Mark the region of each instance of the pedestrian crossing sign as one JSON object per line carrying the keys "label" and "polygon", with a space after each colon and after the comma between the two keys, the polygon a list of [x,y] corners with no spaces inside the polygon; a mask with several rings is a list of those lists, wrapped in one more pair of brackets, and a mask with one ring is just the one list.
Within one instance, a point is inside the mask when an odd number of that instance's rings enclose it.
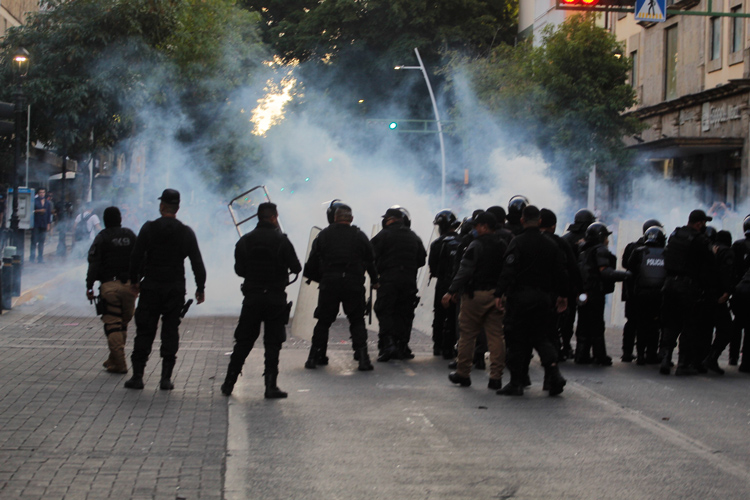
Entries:
{"label": "pedestrian crossing sign", "polygon": [[635,9],[635,21],[658,22],[664,22],[666,19],[666,0],[636,0]]}

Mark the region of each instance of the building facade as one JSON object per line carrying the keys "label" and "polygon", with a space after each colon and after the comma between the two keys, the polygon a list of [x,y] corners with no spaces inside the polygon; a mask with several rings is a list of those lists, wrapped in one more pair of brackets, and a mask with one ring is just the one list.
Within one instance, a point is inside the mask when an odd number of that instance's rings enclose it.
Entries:
{"label": "building facade", "polygon": [[25,23],[28,13],[38,11],[39,9],[39,0],[0,0],[0,36],[4,36],[8,28],[21,25]]}
{"label": "building facade", "polygon": [[[663,23],[636,23],[633,14],[609,14],[613,18],[613,32],[626,48],[626,53],[632,59],[631,82],[637,93],[638,105],[630,112],[642,119],[649,127],[639,136],[626,138],[626,144],[637,152],[639,161],[648,163],[665,177],[683,181],[694,189],[696,197],[708,206],[719,201],[733,208],[748,201],[750,174],[748,147],[750,90],[750,54],[748,50],[747,18],[687,15],[672,15]],[[748,11],[743,0],[712,0],[711,12],[743,13]],[[708,12],[708,0],[682,0],[669,7],[689,12]]]}

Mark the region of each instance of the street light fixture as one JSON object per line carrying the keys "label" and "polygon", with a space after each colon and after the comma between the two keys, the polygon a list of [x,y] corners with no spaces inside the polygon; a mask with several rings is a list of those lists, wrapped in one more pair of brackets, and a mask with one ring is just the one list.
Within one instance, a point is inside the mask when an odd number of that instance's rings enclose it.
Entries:
{"label": "street light fixture", "polygon": [[421,71],[426,82],[433,108],[437,125],[438,132],[441,151],[441,206],[445,206],[446,192],[446,166],[444,141],[441,122],[438,109],[432,87],[426,70],[417,47],[414,51],[420,66],[407,66],[401,65],[393,67],[396,70],[409,69]]}
{"label": "street light fixture", "polygon": [[19,229],[18,205],[19,203],[19,186],[18,169],[21,162],[21,138],[23,129],[22,124],[24,116],[24,97],[22,89],[22,81],[27,76],[30,59],[28,51],[23,48],[18,48],[14,54],[12,64],[14,76],[16,84],[15,99],[15,143],[13,175],[13,196],[11,220],[11,229],[15,245],[17,250],[17,254],[23,258],[25,244],[23,231]]}

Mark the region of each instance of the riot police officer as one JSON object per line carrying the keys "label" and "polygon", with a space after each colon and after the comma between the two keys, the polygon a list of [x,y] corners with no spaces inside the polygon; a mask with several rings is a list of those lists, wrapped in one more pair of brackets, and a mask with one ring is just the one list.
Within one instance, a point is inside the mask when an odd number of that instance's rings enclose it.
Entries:
{"label": "riot police officer", "polygon": [[735,289],[731,301],[731,309],[735,316],[733,324],[733,331],[730,346],[729,365],[737,365],[739,359],[740,349],[743,345],[742,332],[745,332],[742,360],[740,371],[750,373],[750,347],[747,343],[750,339],[750,214],[743,220],[743,230],[745,238],[736,241],[731,245],[734,253],[735,271]]}
{"label": "riot police officer", "polygon": [[[633,350],[635,346],[637,332],[635,317],[638,313],[634,309],[632,297],[634,293],[634,284],[632,279],[627,279],[623,282],[621,299],[625,304],[624,311],[626,320],[623,327],[622,354],[621,359],[624,363],[633,361]],[[656,219],[647,219],[642,226],[642,235],[637,241],[626,244],[622,257],[623,268],[632,272],[634,271],[628,267],[630,258],[634,250],[644,245],[646,231],[653,226],[663,228],[662,224]]]}
{"label": "riot police officer", "polygon": [[514,235],[520,234],[524,229],[520,220],[524,209],[529,205],[529,199],[522,195],[516,195],[509,200],[508,208],[505,227],[508,230]]}
{"label": "riot police officer", "polygon": [[631,316],[632,326],[635,330],[634,341],[637,352],[636,361],[638,365],[655,364],[659,362],[657,352],[659,342],[660,326],[661,293],[666,277],[666,270],[664,264],[664,249],[666,242],[666,236],[661,226],[653,225],[646,230],[643,236],[643,244],[629,252],[629,258],[626,267],[632,274],[630,281],[632,286],[628,301],[631,305]]}
{"label": "riot police officer", "polygon": [[586,231],[584,244],[581,248],[579,259],[579,267],[582,279],[582,291],[578,314],[577,341],[575,357],[575,363],[584,364],[590,362],[590,349],[593,350],[593,363],[604,366],[612,366],[612,359],[607,354],[605,338],[605,325],[604,318],[605,296],[614,291],[615,282],[624,280],[630,275],[630,271],[616,271],[616,257],[607,249],[608,237],[611,233],[603,223],[597,222],[590,225]]}
{"label": "riot police officer", "polygon": [[160,389],[170,390],[174,389],[171,379],[179,346],[179,326],[186,295],[184,260],[189,257],[196,282],[196,300],[198,304],[203,303],[206,277],[206,272],[195,234],[191,228],[185,225],[176,218],[180,203],[180,193],[173,189],[164,189],[159,208],[161,218],[145,223],[140,230],[131,259],[130,268],[131,288],[133,293],[140,296],[135,314],[136,334],[131,360],[134,375],[124,384],[127,389],[144,389],[143,375],[156,333],[160,317],[162,322],[161,331],[161,345],[162,369]]}
{"label": "riot police officer", "polygon": [[95,238],[89,250],[88,259],[89,264],[86,281],[87,290],[86,295],[89,300],[94,300],[93,286],[95,281],[100,281],[100,299],[103,309],[101,318],[104,325],[104,331],[110,352],[109,358],[104,363],[104,368],[109,372],[122,374],[127,373],[127,367],[124,350],[126,342],[128,324],[134,314],[135,298],[130,289],[129,272],[130,258],[137,237],[131,229],[121,227],[121,213],[117,207],[111,206],[104,210],[103,217],[105,228]]}
{"label": "riot police officer", "polygon": [[305,368],[314,369],[319,365],[327,365],[326,349],[329,331],[342,305],[350,325],[350,330],[355,357],[359,362],[358,370],[363,371],[373,370],[367,348],[367,333],[365,323],[365,270],[369,274],[373,288],[378,288],[378,278],[375,271],[373,251],[369,239],[358,227],[352,225],[353,217],[351,207],[341,203],[335,208],[334,222],[320,232],[313,242],[308,260],[305,266],[305,276],[319,283],[318,302],[314,317],[318,320],[313,332],[312,344]]}
{"label": "riot police officer", "polygon": [[286,288],[289,283],[288,274],[298,274],[302,269],[294,249],[286,235],[279,230],[277,205],[267,202],[259,204],[257,215],[258,221],[255,229],[241,237],[235,247],[235,273],[244,279],[242,290],[244,299],[237,327],[234,334],[235,343],[221,392],[225,395],[230,396],[246,359],[260,334],[261,323],[264,324],[264,363],[265,399],[287,398],[287,393],[279,389],[277,384],[279,356],[282,345],[286,338],[285,326],[288,322],[291,303],[287,303]]}
{"label": "riot police officer", "polygon": [[524,209],[521,220],[524,230],[511,241],[504,258],[503,268],[494,294],[496,307],[505,312],[504,329],[507,352],[507,363],[511,377],[509,384],[497,391],[498,395],[518,396],[523,395],[526,376],[532,349],[536,350],[545,369],[545,387],[551,397],[562,392],[566,382],[559,370],[556,350],[549,338],[550,317],[556,312],[562,312],[567,304],[568,286],[563,253],[554,242],[539,231],[540,212],[537,207],[530,205]]}
{"label": "riot police officer", "polygon": [[[564,353],[564,357],[569,359],[575,357],[570,343],[574,332],[574,327],[577,309],[577,298],[581,292],[580,285],[580,281],[572,277],[571,280],[570,295],[568,298],[568,306],[565,312],[565,316],[562,322],[561,331],[562,349]],[[596,222],[596,218],[592,212],[586,209],[581,209],[575,214],[573,223],[568,226],[568,231],[561,237],[567,242],[574,253],[577,263],[580,253],[580,247],[584,244],[585,231],[592,223]]]}
{"label": "riot police officer", "polygon": [[453,359],[455,355],[456,331],[456,305],[452,301],[447,308],[442,305],[442,297],[447,292],[454,275],[454,264],[461,241],[456,231],[459,223],[454,213],[449,210],[443,210],[437,213],[433,222],[438,227],[439,237],[434,240],[430,247],[428,265],[431,278],[436,278],[435,293],[433,304],[434,314],[432,328],[433,352],[434,356],[441,356],[445,359]]}
{"label": "riot police officer", "polygon": [[502,376],[505,365],[505,348],[503,336],[502,312],[495,307],[494,292],[502,269],[503,257],[508,244],[494,231],[498,221],[490,212],[483,212],[474,219],[475,238],[466,250],[461,261],[459,269],[442,299],[442,304],[446,306],[457,301],[457,295],[461,292],[461,299],[459,321],[461,334],[458,343],[457,370],[448,375],[450,381],[465,387],[471,385],[470,373],[474,356],[476,337],[484,329],[490,354],[490,379],[487,387],[496,391],[502,387]]}
{"label": "riot police officer", "polygon": [[659,373],[670,375],[673,351],[679,338],[679,351],[678,364],[674,375],[690,375],[697,372],[694,362],[696,347],[704,314],[706,314],[706,293],[715,270],[715,261],[705,234],[707,221],[711,221],[712,217],[708,216],[701,210],[695,210],[690,213],[687,225],[675,229],[668,240],[664,255],[667,276],[663,290],[662,316],[663,330],[660,348],[663,354]]}
{"label": "riot police officer", "polygon": [[391,359],[412,359],[413,355],[408,345],[415,310],[418,301],[416,284],[417,270],[426,263],[426,251],[420,238],[405,225],[404,212],[399,208],[391,207],[383,214],[383,229],[371,239],[375,255],[375,263],[380,285],[374,309],[379,320],[379,362],[385,362]]}

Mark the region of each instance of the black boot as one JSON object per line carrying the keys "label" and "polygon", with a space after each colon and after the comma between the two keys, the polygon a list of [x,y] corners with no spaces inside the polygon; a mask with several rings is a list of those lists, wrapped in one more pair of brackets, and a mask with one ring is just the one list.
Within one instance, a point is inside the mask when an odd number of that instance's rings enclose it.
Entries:
{"label": "black boot", "polygon": [[319,349],[313,346],[310,350],[308,358],[304,366],[307,369],[316,369]]}
{"label": "black boot", "polygon": [[358,360],[359,364],[358,369],[360,371],[369,371],[375,369],[371,363],[366,346],[357,350],[358,356]]}
{"label": "black boot", "polygon": [[590,347],[588,342],[582,338],[577,341],[574,359],[575,364],[591,364]]}
{"label": "black boot", "polygon": [[329,359],[327,355],[327,345],[325,345],[325,346],[319,349],[317,353],[316,364],[319,366],[327,366],[329,363]]}
{"label": "black boot", "polygon": [[241,373],[241,371],[229,367],[227,373],[225,380],[221,387],[221,392],[226,396],[232,395],[231,394],[238,377]]}
{"label": "black boot", "polygon": [[377,360],[379,362],[387,362],[393,359],[398,359],[398,353],[396,348],[391,338],[383,338],[382,341],[382,347],[379,352]]}
{"label": "black boot", "polygon": [[512,370],[511,373],[510,382],[506,385],[500,389],[495,392],[499,395],[514,396],[522,396],[524,393],[524,388],[522,383],[518,380],[524,378]]}
{"label": "black boot", "polygon": [[669,375],[671,371],[672,361],[673,349],[664,349],[662,358],[659,370],[660,373],[664,375]]}
{"label": "black boot", "polygon": [[133,374],[131,378],[124,383],[125,388],[142,390],[144,388],[143,375],[145,367],[145,364],[136,363],[131,361],[132,365]]}
{"label": "black boot", "polygon": [[712,348],[703,363],[702,362],[704,369],[712,371],[719,375],[723,375],[725,373],[723,369],[718,365],[718,359],[721,353]]}
{"label": "black boot", "polygon": [[561,394],[566,383],[566,379],[561,374],[557,364],[545,367],[545,379],[549,392],[549,396],[555,396]]}
{"label": "black boot", "polygon": [[287,398],[288,394],[280,390],[277,386],[277,373],[264,373],[265,383],[265,392],[264,397],[267,399],[272,399]]}
{"label": "black boot", "polygon": [[677,366],[675,370],[675,376],[689,376],[696,375],[698,372],[692,365],[690,361],[690,356],[688,356],[684,349],[681,349],[678,354],[678,359]]}
{"label": "black boot", "polygon": [[162,373],[160,383],[160,390],[170,390],[174,389],[174,385],[171,381],[172,372],[175,365],[175,361],[170,359],[169,361],[162,359]]}

